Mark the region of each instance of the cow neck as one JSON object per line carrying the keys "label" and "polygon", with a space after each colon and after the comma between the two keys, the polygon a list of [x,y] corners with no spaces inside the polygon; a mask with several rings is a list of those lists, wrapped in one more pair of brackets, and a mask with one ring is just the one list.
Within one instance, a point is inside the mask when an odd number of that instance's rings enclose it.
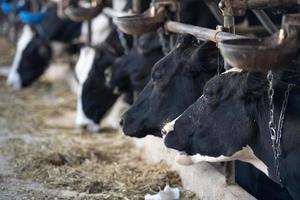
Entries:
{"label": "cow neck", "polygon": [[[269,125],[270,114],[269,99],[266,94],[259,99],[253,109],[255,114],[252,113],[253,119],[257,126],[256,138],[252,140],[250,146],[253,150],[255,155],[260,159],[267,165],[270,178],[276,182],[281,183],[283,187],[285,184],[284,177],[282,171],[281,167],[286,170],[286,166],[281,166],[284,165],[281,158],[279,158],[279,175],[276,171],[276,162],[274,158],[274,153],[272,147],[272,142],[270,134]],[[289,111],[288,109],[282,114],[282,106],[285,99],[286,99],[284,95],[277,94],[280,93],[286,94],[287,88],[291,83],[285,82],[279,81],[281,82],[277,82],[275,92],[276,99],[274,117],[277,129],[279,118],[280,120],[280,114],[287,115]],[[283,138],[287,131],[283,129],[282,134]],[[291,90],[295,90],[299,91],[300,87],[295,87],[297,88]],[[283,150],[281,144],[281,151],[285,151]]]}
{"label": "cow neck", "polygon": [[273,158],[272,143],[270,137],[268,124],[269,120],[269,101],[267,95],[262,95],[256,103],[255,102],[252,109],[251,110],[255,113],[250,113],[253,117],[252,121],[253,120],[256,126],[256,129],[254,129],[255,133],[255,137],[253,137],[249,145],[252,149],[256,157],[260,159],[268,168],[268,174],[270,178],[279,183],[279,178],[278,180],[275,171],[275,163]]}
{"label": "cow neck", "polygon": [[50,44],[50,40],[49,36],[41,25],[36,25],[38,26],[32,27],[34,31],[43,42],[47,44]]}

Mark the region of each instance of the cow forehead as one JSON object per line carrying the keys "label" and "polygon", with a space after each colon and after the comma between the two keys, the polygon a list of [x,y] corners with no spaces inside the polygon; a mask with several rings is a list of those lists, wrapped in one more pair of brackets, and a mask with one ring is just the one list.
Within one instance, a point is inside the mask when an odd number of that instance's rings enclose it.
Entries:
{"label": "cow forehead", "polygon": [[94,62],[95,57],[96,53],[96,50],[90,47],[85,47],[81,49],[79,58],[75,68],[76,75],[80,84],[83,84],[87,79],[90,71]]}

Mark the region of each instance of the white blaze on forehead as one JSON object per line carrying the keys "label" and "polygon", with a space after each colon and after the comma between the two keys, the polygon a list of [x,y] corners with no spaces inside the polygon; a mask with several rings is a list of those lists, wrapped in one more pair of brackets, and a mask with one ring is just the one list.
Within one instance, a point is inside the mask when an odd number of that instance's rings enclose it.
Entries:
{"label": "white blaze on forehead", "polygon": [[76,75],[80,84],[83,85],[86,80],[94,62],[95,57],[96,53],[96,50],[92,48],[88,47],[85,47],[81,49],[79,58],[75,68]]}
{"label": "white blaze on forehead", "polygon": [[96,53],[95,49],[89,47],[85,47],[81,49],[79,58],[75,68],[75,72],[79,82],[79,85],[77,93],[77,107],[76,120],[76,124],[79,128],[80,127],[86,126],[87,130],[91,132],[95,132],[99,131],[100,127],[99,124],[94,123],[93,121],[86,116],[83,110],[82,97],[82,87],[84,83],[87,79],[90,71],[94,62],[95,57]]}
{"label": "white blaze on forehead", "polygon": [[28,45],[29,43],[32,39],[34,35],[34,34],[31,29],[28,25],[25,25],[21,36],[18,41],[17,46],[16,53],[12,64],[11,69],[8,76],[7,83],[8,85],[12,86],[13,89],[20,89],[22,85],[20,76],[18,72],[18,68],[19,68],[22,57],[22,55],[25,49]]}
{"label": "white blaze on forehead", "polygon": [[223,155],[216,157],[207,156],[198,154],[191,156],[186,155],[184,154],[180,154],[176,157],[176,161],[180,164],[185,165],[190,165],[195,164],[201,162],[223,162],[236,160],[240,160],[251,164],[264,173],[269,177],[268,168],[263,161],[256,157],[253,151],[250,146],[247,146],[242,148],[243,149],[230,156],[223,156]]}
{"label": "white blaze on forehead", "polygon": [[240,73],[244,71],[243,70],[239,68],[232,68],[228,70],[227,70],[224,72],[222,73],[224,74],[232,72]]}

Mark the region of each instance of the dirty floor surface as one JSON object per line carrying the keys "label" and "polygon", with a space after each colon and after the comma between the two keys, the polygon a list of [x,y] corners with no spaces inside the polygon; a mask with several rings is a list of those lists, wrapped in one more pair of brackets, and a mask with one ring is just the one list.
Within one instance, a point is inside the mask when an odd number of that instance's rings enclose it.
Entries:
{"label": "dirty floor surface", "polygon": [[117,199],[142,199],[146,193],[156,193],[167,184],[181,189],[181,199],[197,199],[193,193],[184,190],[181,186],[181,182],[177,173],[168,169],[164,163],[154,164],[147,163],[141,159],[140,150],[136,149],[129,139],[118,133],[103,131],[99,134],[90,134],[84,133],[74,128],[74,120],[76,100],[66,84],[62,82],[38,82],[32,87],[19,92],[13,92],[6,87],[4,77],[0,77],[0,199]]}

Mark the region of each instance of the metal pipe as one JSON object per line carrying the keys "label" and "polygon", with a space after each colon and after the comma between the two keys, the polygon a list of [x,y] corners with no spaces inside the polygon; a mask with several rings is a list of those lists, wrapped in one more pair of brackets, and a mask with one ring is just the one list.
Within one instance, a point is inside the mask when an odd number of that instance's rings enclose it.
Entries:
{"label": "metal pipe", "polygon": [[165,29],[169,31],[174,33],[185,34],[189,34],[194,36],[200,40],[206,41],[207,40],[218,43],[219,42],[223,40],[229,39],[246,38],[248,37],[244,36],[243,36],[225,32],[196,26],[184,24],[182,23],[171,21],[167,21],[164,26]]}
{"label": "metal pipe", "polygon": [[13,32],[10,34],[12,34],[11,36],[12,41],[17,41],[17,14],[18,16],[16,6],[17,5],[17,1],[15,0],[13,0],[12,3],[13,10],[12,15],[12,30],[9,31]]}
{"label": "metal pipe", "polygon": [[111,18],[126,16],[133,15],[132,13],[127,12],[117,11],[111,8],[107,7],[103,9],[102,13]]}
{"label": "metal pipe", "polygon": [[240,26],[241,27],[237,26],[236,26],[235,29],[237,34],[245,35],[248,34],[268,34],[268,33],[264,27],[262,26],[244,26],[246,27]]}
{"label": "metal pipe", "polygon": [[[229,185],[234,185],[235,183],[235,162],[233,161],[228,161],[230,162],[225,162],[225,173],[226,183]],[[235,20],[234,16],[228,15],[224,15],[224,27],[225,31],[230,33],[235,34]],[[228,70],[231,68],[232,68],[228,63],[224,61],[224,67],[227,71]]]}
{"label": "metal pipe", "polygon": [[278,32],[278,28],[276,26],[271,20],[267,14],[262,10],[257,10],[253,9],[252,11],[256,16],[262,24],[270,34],[274,34],[274,33]]}
{"label": "metal pipe", "polygon": [[141,13],[141,0],[132,0],[132,11],[137,14]]}
{"label": "metal pipe", "polygon": [[299,6],[300,4],[298,0],[247,0],[247,8],[251,9],[255,9],[272,8],[286,8],[294,6]]}
{"label": "metal pipe", "polygon": [[224,28],[226,28],[226,32],[232,33],[235,34],[235,21],[234,16],[224,16]]}
{"label": "metal pipe", "polygon": [[88,35],[87,42],[90,47],[92,44],[92,20],[88,20],[87,22],[88,30]]}

